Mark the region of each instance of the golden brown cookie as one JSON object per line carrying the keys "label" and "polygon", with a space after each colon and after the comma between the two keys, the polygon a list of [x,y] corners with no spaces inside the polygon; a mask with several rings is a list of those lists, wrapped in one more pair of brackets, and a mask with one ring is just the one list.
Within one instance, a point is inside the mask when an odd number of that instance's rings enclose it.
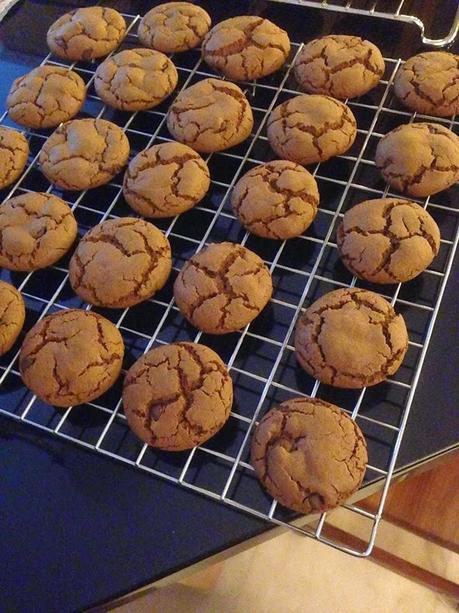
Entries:
{"label": "golden brown cookie", "polygon": [[27,139],[21,132],[0,126],[0,190],[13,183],[21,174],[27,162],[29,151],[29,145]]}
{"label": "golden brown cookie", "polygon": [[24,324],[25,316],[25,308],[24,301],[20,292],[13,286],[3,281],[0,281],[0,355],[4,354],[12,347],[21,331]]}
{"label": "golden brown cookie", "polygon": [[267,128],[267,135],[271,146],[275,152],[280,157],[305,165],[317,162],[323,162],[334,156],[342,154],[352,146],[356,136],[356,120],[350,108],[343,103],[328,96],[318,95],[298,95],[275,107],[268,117]]}
{"label": "golden brown cookie", "polygon": [[175,142],[170,142],[162,144],[155,145],[141,152],[131,160],[124,176],[123,193],[126,200],[133,210],[147,217],[158,218],[175,216],[186,211],[196,205],[206,194],[210,185],[210,176],[208,166],[201,156],[188,146]]}
{"label": "golden brown cookie", "polygon": [[346,212],[337,232],[337,243],[341,258],[346,267],[355,275],[370,282],[383,284],[404,282],[414,278],[427,268],[437,254],[440,246],[440,231],[434,220],[425,209],[413,202],[389,198],[383,198],[361,202]]}
{"label": "golden brown cookie", "polygon": [[272,293],[272,280],[269,271],[259,256],[241,245],[224,242],[209,245],[185,263],[175,282],[174,289],[175,300],[183,316],[196,327],[205,332],[213,334],[224,334],[239,330],[248,324],[261,312],[268,302]]}
{"label": "golden brown cookie", "polygon": [[205,442],[220,430],[229,417],[233,399],[233,390],[232,381],[224,364],[220,358],[213,350],[201,344],[186,342],[180,342],[155,348],[136,361],[126,374],[123,390],[123,399],[124,411],[130,427],[138,437],[151,446],[170,451],[179,451],[192,448]]}
{"label": "golden brown cookie", "polygon": [[100,396],[113,385],[120,374],[124,352],[124,344],[119,331],[109,320],[91,311],[72,309],[60,311],[45,317],[40,321],[27,333],[20,352],[19,365],[22,378],[26,386],[43,401],[56,406],[65,407],[88,402]]}
{"label": "golden brown cookie", "polygon": [[344,388],[360,388],[377,384],[396,372],[401,364],[408,346],[408,335],[402,315],[397,315],[390,303],[374,292],[355,288],[344,288],[327,293],[307,308],[297,324],[295,334],[295,346],[297,358],[300,364],[310,375],[327,384]]}
{"label": "golden brown cookie", "polygon": [[110,181],[127,163],[130,148],[128,139],[122,129],[112,122],[101,119],[76,119],[68,122],[58,127],[45,142],[40,153],[39,162],[42,171],[49,181],[60,188],[67,190],[84,190],[102,185]]}
{"label": "golden brown cookie", "polygon": [[446,189],[456,183],[459,179],[459,137],[451,131],[440,124],[432,123],[414,123],[401,125],[384,136],[377,145],[375,161],[387,183],[401,192],[414,196],[425,197]]}
{"label": "golden brown cookie", "polygon": [[23,271],[29,271],[44,268],[56,262],[69,250],[77,235],[77,223],[70,208],[63,200],[52,194],[36,192],[27,192],[14,197],[3,202],[0,206],[0,266],[10,270]]}
{"label": "golden brown cookie", "polygon": [[249,136],[253,126],[253,114],[248,101],[241,89],[235,84],[211,78],[204,79],[184,90],[180,93],[170,107],[167,116],[167,126],[174,138],[190,146],[197,151],[210,153],[230,148],[242,142]]}
{"label": "golden brown cookie", "polygon": [[324,512],[344,503],[360,486],[363,480],[368,460],[366,442],[359,427],[347,414],[336,406],[316,398],[303,397],[287,400],[269,411],[260,422],[253,435],[251,451],[252,464],[261,483],[274,498],[286,507],[301,513]]}
{"label": "golden brown cookie", "polygon": [[308,228],[316,216],[319,200],[319,194],[315,178],[305,169],[296,163],[284,160],[275,160],[256,167],[245,174],[236,184],[232,193],[231,201],[234,212],[244,227],[251,232],[261,237],[273,239],[286,239],[300,235]]}

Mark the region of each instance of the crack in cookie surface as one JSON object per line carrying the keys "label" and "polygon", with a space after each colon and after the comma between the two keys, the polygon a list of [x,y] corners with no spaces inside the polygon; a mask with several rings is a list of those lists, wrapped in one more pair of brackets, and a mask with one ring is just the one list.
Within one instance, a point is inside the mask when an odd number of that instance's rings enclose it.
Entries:
{"label": "crack in cookie surface", "polygon": [[15,181],[21,174],[27,162],[29,151],[29,145],[25,136],[20,132],[0,126],[0,189],[6,187]]}

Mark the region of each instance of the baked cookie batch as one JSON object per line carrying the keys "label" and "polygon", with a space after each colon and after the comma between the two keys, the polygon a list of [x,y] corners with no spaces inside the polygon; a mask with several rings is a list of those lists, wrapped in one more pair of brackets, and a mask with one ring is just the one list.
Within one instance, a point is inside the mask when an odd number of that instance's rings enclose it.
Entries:
{"label": "baked cookie batch", "polygon": [[[252,81],[279,71],[291,54],[288,34],[269,20],[256,16],[238,16],[213,25],[207,11],[189,2],[171,2],[154,7],[139,22],[138,37],[142,47],[120,51],[101,62],[95,71],[94,88],[104,104],[125,112],[151,109],[170,98],[166,124],[174,141],[152,145],[132,158],[124,174],[123,195],[132,210],[147,219],[177,216],[198,204],[209,190],[211,177],[203,155],[240,145],[253,132],[254,118],[245,87],[231,81]],[[284,240],[303,234],[314,221],[320,200],[316,179],[305,167],[348,152],[357,137],[357,121],[345,100],[363,95],[378,84],[386,68],[378,47],[356,36],[330,35],[306,43],[293,60],[292,71],[302,93],[276,104],[267,118],[267,138],[278,159],[253,167],[234,184],[231,195],[232,210],[244,228],[263,239]],[[357,424],[342,410],[318,398],[290,398],[267,413],[253,432],[252,464],[262,484],[281,504],[302,513],[328,510],[344,502],[361,485],[368,460],[365,440]],[[125,375],[122,397],[125,415],[133,432],[150,446],[171,451],[187,450],[208,440],[223,427],[231,412],[234,388],[226,366],[214,351],[199,343],[179,342],[150,349]],[[124,130],[103,118],[75,118],[85,102],[86,84],[73,69],[43,64],[13,82],[6,102],[11,120],[29,129],[54,129],[38,154],[40,169],[54,187],[64,190],[87,190],[106,184],[127,166],[131,146]],[[360,388],[378,384],[397,371],[409,346],[405,321],[381,295],[361,288],[344,288],[325,294],[303,311],[295,327],[294,346],[300,367],[324,384],[344,388]],[[69,309],[46,315],[26,335],[20,351],[19,367],[24,383],[43,401],[61,407],[90,402],[110,388],[121,372],[125,344],[116,326],[91,310]],[[107,308],[125,308],[147,300],[164,286],[173,268],[169,239],[149,221],[132,216],[103,221],[84,234],[70,258],[69,277],[73,291],[89,304]],[[336,240],[341,260],[353,275],[377,285],[411,281],[431,264],[440,247],[439,227],[423,207],[401,196],[367,200],[346,211],[337,229]],[[206,246],[186,262],[174,282],[174,299],[184,318],[202,332],[221,335],[243,329],[265,308],[273,292],[271,273],[260,257],[242,245],[225,242]],[[459,180],[459,138],[437,122],[403,124],[379,139],[374,160],[387,184],[406,196],[425,197],[448,188]],[[67,203],[53,194],[26,192],[0,204],[0,266],[13,271],[30,271],[53,265],[69,250],[77,237],[77,223]],[[449,52],[424,52],[406,61],[395,74],[394,91],[401,103],[414,112],[448,118],[459,112],[459,58]],[[50,27],[46,40],[53,55],[69,61],[92,60],[114,53],[127,31],[122,15],[106,7],[86,7],[64,14]],[[9,186],[23,173],[30,149],[23,133],[0,126],[0,189]],[[20,291],[0,280],[0,354],[12,348],[22,328],[26,311]],[[169,54],[187,51],[201,45],[203,62],[226,79],[211,76],[192,83],[173,98],[179,75]]]}

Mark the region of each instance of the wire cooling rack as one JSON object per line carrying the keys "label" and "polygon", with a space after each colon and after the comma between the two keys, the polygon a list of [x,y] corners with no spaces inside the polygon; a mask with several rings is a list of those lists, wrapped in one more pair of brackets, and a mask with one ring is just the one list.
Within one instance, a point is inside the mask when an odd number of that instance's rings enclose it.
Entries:
{"label": "wire cooling rack", "polygon": [[[171,453],[157,451],[143,444],[129,430],[121,406],[121,381],[95,402],[61,411],[42,403],[23,386],[18,369],[18,346],[0,358],[1,413],[246,512],[313,537],[349,553],[361,556],[370,555],[422,366],[458,242],[458,219],[453,204],[459,194],[456,188],[420,202],[438,222],[442,233],[440,252],[430,268],[417,279],[404,285],[373,287],[351,276],[338,259],[334,232],[345,210],[365,199],[392,195],[373,163],[376,144],[382,135],[402,123],[426,119],[403,110],[393,96],[392,82],[401,60],[386,58],[386,76],[372,92],[349,103],[359,123],[356,141],[347,154],[311,168],[319,185],[321,204],[316,220],[305,235],[285,242],[263,240],[244,231],[233,215],[229,204],[231,189],[239,177],[255,165],[273,158],[265,133],[267,115],[273,107],[299,92],[291,75],[292,62],[303,46],[294,42],[290,59],[283,71],[254,83],[242,84],[254,110],[255,124],[250,138],[236,148],[207,156],[212,178],[210,193],[195,209],[170,220],[158,220],[158,225],[170,239],[174,257],[173,273],[167,286],[149,301],[125,310],[96,309],[119,327],[126,345],[125,369],[151,347],[180,340],[201,341],[216,350],[228,364],[235,386],[235,403],[227,426],[206,444],[189,452]],[[274,502],[262,489],[249,462],[249,442],[254,423],[275,403],[298,395],[318,396],[342,407],[358,422],[368,441],[369,464],[364,483],[378,482],[383,488],[380,506],[374,514],[349,503],[344,509],[362,519],[367,535],[363,548],[350,548],[326,535],[326,515],[304,521]],[[370,287],[385,296],[405,318],[410,338],[408,353],[400,370],[385,383],[364,390],[339,390],[324,386],[303,372],[295,363],[292,332],[301,310],[327,291],[346,286]],[[208,244],[225,240],[240,242],[263,257],[272,273],[275,288],[273,298],[262,314],[241,332],[217,338],[198,332],[182,318],[172,299],[172,282],[185,260]],[[133,214],[122,198],[122,175],[104,187],[84,192],[63,192],[53,189],[36,166],[39,151],[49,132],[29,132],[31,163],[6,197],[29,191],[55,192],[70,204],[78,220],[80,235],[104,219]],[[85,78],[89,93],[81,116],[105,117],[119,124],[130,138],[132,156],[153,143],[171,140],[165,124],[166,103],[149,111],[125,113],[105,108],[92,87],[96,64],[66,64],[48,55],[42,63],[68,66]],[[2,277],[19,287],[25,297],[27,312],[25,331],[46,314],[67,308],[91,308],[73,294],[68,281],[68,255],[55,266],[28,274],[2,271]],[[199,49],[172,57],[179,71],[178,91],[213,73],[201,60]],[[139,46],[135,32],[139,16],[125,15],[129,28],[121,48]],[[459,121],[435,119],[457,132]],[[0,124],[11,125],[6,114],[0,117]]]}

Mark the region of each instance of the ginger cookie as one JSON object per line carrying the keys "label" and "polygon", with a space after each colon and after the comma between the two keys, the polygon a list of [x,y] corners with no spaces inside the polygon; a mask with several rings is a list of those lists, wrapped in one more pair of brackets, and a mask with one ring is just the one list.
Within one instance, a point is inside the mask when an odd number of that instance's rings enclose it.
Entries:
{"label": "ginger cookie", "polygon": [[182,314],[189,322],[202,331],[213,334],[224,334],[239,330],[247,325],[261,312],[268,302],[272,293],[272,280],[269,271],[259,256],[241,245],[228,242],[209,245],[185,263],[175,282],[174,289],[175,300]]}
{"label": "ginger cookie", "polygon": [[343,103],[328,96],[318,95],[298,95],[275,107],[268,117],[267,128],[267,134],[271,147],[279,157],[305,165],[317,162],[323,162],[334,156],[342,154],[352,146],[356,136],[356,120],[350,108]]}
{"label": "ginger cookie", "polygon": [[355,288],[344,288],[327,293],[308,307],[296,325],[295,338],[295,347],[297,359],[306,372],[323,383],[343,388],[360,388],[377,384],[396,372],[403,361],[408,345],[408,336],[404,320],[401,315],[397,315],[390,303],[374,292]]}
{"label": "ginger cookie", "polygon": [[175,142],[170,142],[162,144],[155,145],[141,152],[131,160],[124,176],[123,191],[124,197],[133,210],[146,217],[158,218],[175,216],[186,211],[196,205],[206,194],[210,186],[210,176],[208,166],[201,156],[188,146]]}
{"label": "ginger cookie", "polygon": [[205,442],[220,430],[229,417],[233,399],[233,390],[232,381],[224,364],[220,358],[213,350],[201,344],[186,342],[180,342],[173,344],[160,346],[150,351],[138,360],[129,370],[124,381],[123,396],[124,411],[129,425],[136,435],[151,446],[170,451],[179,451],[192,448]]}
{"label": "ginger cookie", "polygon": [[20,176],[26,165],[29,153],[29,145],[27,139],[21,132],[0,126],[0,190],[10,185]]}
{"label": "ginger cookie", "polygon": [[0,281],[0,356],[10,350],[23,328],[25,317],[25,308],[24,301],[20,292],[13,286],[3,281]]}
{"label": "ginger cookie", "polygon": [[0,266],[9,270],[22,271],[29,271],[44,268],[57,262],[71,247],[77,235],[77,223],[70,208],[63,200],[52,194],[36,192],[27,192],[14,197],[3,202],[0,206]]}
{"label": "ginger cookie", "polygon": [[108,182],[120,172],[127,162],[130,148],[128,139],[122,129],[112,122],[101,119],[76,119],[68,122],[58,127],[45,142],[40,153],[39,162],[42,172],[50,182],[64,190],[83,190],[97,187]]}
{"label": "ginger cookie", "polygon": [[205,62],[214,69],[224,74],[227,78],[235,80],[253,80],[269,75],[281,68],[290,53],[290,41],[287,33],[269,20],[258,16],[237,16],[220,22],[211,29],[204,39],[202,46],[202,55]]}
{"label": "ginger cookie", "polygon": [[296,163],[284,160],[276,160],[256,167],[245,174],[236,184],[232,193],[231,201],[234,212],[243,226],[252,233],[264,238],[277,239],[288,239],[302,234],[310,225],[316,216],[319,200],[319,194],[315,178],[305,169]]}
{"label": "ginger cookie", "polygon": [[401,125],[384,136],[377,145],[375,161],[385,181],[402,193],[420,197],[425,197],[446,189],[456,183],[459,179],[459,137],[451,131],[440,124],[432,123],[414,123]]}
{"label": "ginger cookie", "polygon": [[429,266],[438,252],[440,245],[440,231],[434,220],[425,209],[413,202],[389,198],[383,198],[361,202],[346,212],[337,232],[337,243],[341,258],[345,266],[355,275],[370,282],[383,284],[404,282],[414,278]]}
{"label": "ginger cookie", "polygon": [[153,225],[143,220],[129,217],[125,217],[118,219],[105,221],[95,226],[85,234],[79,243],[71,259],[69,267],[69,277],[73,290],[84,300],[94,305],[112,308],[123,308],[137,304],[149,298],[163,287],[171,271],[171,251],[168,239]]}
{"label": "ginger cookie", "polygon": [[248,101],[241,89],[233,83],[211,78],[204,79],[182,91],[170,106],[167,117],[167,124],[169,131],[175,139],[188,145],[197,151],[209,153],[230,148],[242,142],[250,135],[253,125],[253,114]]}
{"label": "ginger cookie", "polygon": [[360,428],[346,413],[336,406],[317,398],[304,397],[290,399],[273,408],[262,418],[253,435],[251,450],[251,461],[257,475],[266,490],[284,506],[301,513],[324,512],[343,504],[360,486],[364,477],[368,460],[366,443]]}
{"label": "ginger cookie", "polygon": [[91,311],[71,309],[61,311],[45,317],[32,327],[26,336],[20,352],[19,367],[24,384],[44,402],[61,407],[67,407],[92,401],[101,395],[113,385],[120,374],[124,352],[124,344],[119,331],[109,320]]}

